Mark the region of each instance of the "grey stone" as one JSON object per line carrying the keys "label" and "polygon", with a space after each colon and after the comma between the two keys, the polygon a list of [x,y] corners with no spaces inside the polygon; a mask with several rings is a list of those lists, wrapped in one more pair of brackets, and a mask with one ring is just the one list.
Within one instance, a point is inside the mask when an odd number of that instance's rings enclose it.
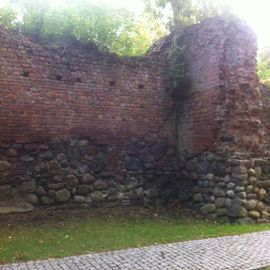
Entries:
{"label": "grey stone", "polygon": [[91,197],[93,202],[100,202],[104,200],[104,197],[101,191],[95,191],[91,193]]}
{"label": "grey stone", "polygon": [[87,184],[93,183],[95,181],[95,177],[92,175],[88,173],[86,174],[82,177],[82,183]]}
{"label": "grey stone", "polygon": [[257,205],[257,204],[256,200],[248,200],[245,205],[246,209],[249,210],[255,210]]}
{"label": "grey stone", "polygon": [[[147,190],[146,189],[145,194],[150,198],[157,198],[159,195],[158,191],[156,190],[158,189],[152,188]],[[136,195],[138,194],[134,194],[135,198],[138,197]]]}
{"label": "grey stone", "polygon": [[229,184],[228,182],[227,188],[231,190],[235,188],[235,184],[231,182]]}
{"label": "grey stone", "polygon": [[36,190],[36,194],[39,194],[37,195],[42,196],[46,194],[46,192],[43,187],[39,186]]}
{"label": "grey stone", "polygon": [[53,190],[49,190],[47,193],[48,196],[53,198],[55,196],[56,192],[56,191],[52,189]]}
{"label": "grey stone", "polygon": [[43,153],[39,154],[39,157],[45,160],[49,160],[53,159],[53,153],[50,151],[44,151],[46,152],[41,152]]}
{"label": "grey stone", "polygon": [[245,188],[242,186],[236,186],[235,188],[235,192],[241,192],[245,191]]}
{"label": "grey stone", "polygon": [[247,211],[242,205],[241,200],[237,199],[233,199],[235,200],[232,200],[231,204],[227,209],[228,215],[231,217],[239,218],[242,217],[246,217],[247,215]]}
{"label": "grey stone", "polygon": [[225,206],[225,198],[217,198],[215,201],[215,205],[217,208],[221,208]]}
{"label": "grey stone", "polygon": [[214,196],[217,197],[225,197],[226,194],[224,190],[219,187],[216,187],[214,190]]}
{"label": "grey stone", "polygon": [[246,174],[244,174],[232,173],[231,177],[232,181],[233,179],[241,181],[246,181],[248,179],[248,175]]}
{"label": "grey stone", "polygon": [[4,172],[10,169],[11,165],[9,162],[5,161],[0,161],[0,172]]}
{"label": "grey stone", "polygon": [[257,182],[257,178],[255,177],[249,177],[248,181],[249,181],[250,184],[255,184]]}
{"label": "grey stone", "polygon": [[227,183],[229,183],[231,179],[230,175],[226,175],[224,178],[224,182]]}
{"label": "grey stone", "polygon": [[41,172],[45,172],[47,170],[46,163],[43,161],[42,161],[38,163],[34,168],[35,171],[41,173]]}
{"label": "grey stone", "polygon": [[89,192],[89,186],[87,185],[79,185],[76,190],[76,193],[79,195],[87,195]]}
{"label": "grey stone", "polygon": [[36,181],[33,179],[27,179],[25,182],[21,183],[18,187],[19,190],[23,192],[35,192],[36,188]]}
{"label": "grey stone", "polygon": [[177,194],[177,198],[181,201],[184,202],[188,201],[192,198],[190,193],[180,190]]}
{"label": "grey stone", "polygon": [[66,159],[66,155],[63,153],[61,153],[57,155],[57,159],[58,161],[62,161]]}
{"label": "grey stone", "polygon": [[261,177],[262,173],[262,168],[258,166],[254,168],[254,169],[256,173],[256,177],[259,178]]}
{"label": "grey stone", "polygon": [[233,166],[232,169],[232,173],[241,174],[245,174],[247,173],[247,169],[246,166],[242,165],[238,166]]}
{"label": "grey stone", "polygon": [[217,186],[223,189],[226,189],[227,185],[225,183],[221,182],[217,183]]}
{"label": "grey stone", "polygon": [[74,175],[70,174],[71,175],[67,175],[66,180],[67,184],[72,187],[77,185],[79,182],[78,178]]}
{"label": "grey stone", "polygon": [[206,179],[209,181],[213,181],[214,177],[215,176],[211,173],[210,173],[206,175]]}
{"label": "grey stone", "polygon": [[54,175],[53,177],[53,181],[58,183],[63,182],[64,178],[64,175]]}
{"label": "grey stone", "polygon": [[36,205],[38,201],[38,199],[37,195],[33,194],[28,194],[24,196],[26,202],[27,202],[33,205]]}
{"label": "grey stone", "polygon": [[232,159],[231,162],[232,166],[244,166],[248,161],[247,160],[239,159]]}
{"label": "grey stone", "polygon": [[247,196],[246,192],[241,192],[237,193],[237,196],[241,199],[246,199],[247,197]]}
{"label": "grey stone", "polygon": [[6,153],[7,156],[12,157],[17,157],[18,155],[18,151],[15,149],[8,149],[8,151]]}
{"label": "grey stone", "polygon": [[108,189],[108,187],[107,183],[101,180],[98,180],[93,183],[93,188],[96,190],[101,190]]}
{"label": "grey stone", "polygon": [[154,156],[155,160],[159,160],[163,158],[166,154],[168,147],[164,144],[156,144],[152,146],[150,150],[151,154]]}
{"label": "grey stone", "polygon": [[247,199],[256,199],[257,195],[256,197],[256,194],[252,193],[251,194],[247,194]]}
{"label": "grey stone", "polygon": [[244,225],[253,224],[255,223],[253,219],[249,217],[244,217],[246,218],[242,218],[238,220],[238,222],[240,225]]}
{"label": "grey stone", "polygon": [[29,212],[33,210],[33,206],[30,204],[17,198],[13,200],[12,199],[7,201],[0,201],[0,214],[16,213],[20,213]]}
{"label": "grey stone", "polygon": [[232,203],[232,199],[228,198],[226,198],[225,201],[225,206],[226,208],[230,207]]}
{"label": "grey stone", "polygon": [[216,155],[212,153],[208,153],[210,154],[207,154],[206,159],[210,162],[214,160],[215,160]]}
{"label": "grey stone", "polygon": [[248,185],[246,188],[246,192],[248,193],[252,193],[254,189],[254,188],[252,185]]}
{"label": "grey stone", "polygon": [[41,196],[41,200],[42,204],[49,205],[53,204],[54,203],[54,199],[47,196],[43,196],[42,198]]}
{"label": "grey stone", "polygon": [[232,172],[232,167],[226,167],[225,172],[225,174],[231,174]]}
{"label": "grey stone", "polygon": [[78,144],[80,147],[84,147],[84,146],[88,145],[88,141],[86,140],[80,140],[78,143]]}
{"label": "grey stone", "polygon": [[257,211],[249,211],[248,214],[251,218],[256,219],[260,218],[260,213]]}
{"label": "grey stone", "polygon": [[65,187],[65,184],[63,183],[52,183],[54,184],[49,184],[47,185],[48,189],[57,190],[59,190]]}
{"label": "grey stone", "polygon": [[261,188],[270,188],[270,180],[265,180],[261,181],[257,181],[257,186]]}
{"label": "grey stone", "polygon": [[264,219],[269,220],[270,214],[266,211],[262,211],[261,213],[261,217]]}
{"label": "grey stone", "polygon": [[227,209],[225,208],[218,208],[216,212],[218,217],[224,216],[227,215]]}
{"label": "grey stone", "polygon": [[126,158],[125,167],[127,170],[132,171],[140,171],[144,170],[144,166],[142,162],[138,159],[134,157],[129,156],[129,157]]}
{"label": "grey stone", "polygon": [[203,201],[203,197],[201,193],[198,193],[193,196],[193,200],[196,202],[202,202]]}
{"label": "grey stone", "polygon": [[214,175],[219,176],[224,176],[226,172],[225,173],[226,169],[226,168],[223,162],[220,162],[214,161],[211,166],[211,169]]}
{"label": "grey stone", "polygon": [[84,203],[86,200],[84,196],[76,195],[74,197],[74,202],[77,203]]}
{"label": "grey stone", "polygon": [[216,206],[213,204],[207,204],[203,206],[200,208],[200,211],[203,216],[204,215],[208,215],[210,213],[214,213],[216,210]]}
{"label": "grey stone", "polygon": [[262,212],[266,210],[266,207],[264,203],[262,202],[257,202],[257,210],[260,212]]}
{"label": "grey stone", "polygon": [[81,153],[79,149],[75,147],[69,146],[68,145],[66,154],[68,159],[71,160],[79,161],[81,157]]}
{"label": "grey stone", "polygon": [[5,185],[1,186],[0,184],[0,198],[1,196],[1,195],[9,197],[15,195],[15,190],[11,187],[13,186],[8,185]]}
{"label": "grey stone", "polygon": [[230,198],[234,198],[235,196],[235,192],[232,190],[228,190],[226,193],[226,195]]}
{"label": "grey stone", "polygon": [[251,169],[248,170],[248,174],[251,176],[256,177],[256,171],[255,170],[251,168]]}
{"label": "grey stone", "polygon": [[57,191],[55,194],[56,201],[61,203],[69,201],[71,197],[70,191],[67,189],[64,189]]}
{"label": "grey stone", "polygon": [[265,189],[261,188],[258,193],[258,195],[259,199],[263,200],[267,198],[268,196],[268,195]]}
{"label": "grey stone", "polygon": [[19,160],[23,162],[31,162],[35,159],[34,158],[28,155],[25,155],[19,158]]}
{"label": "grey stone", "polygon": [[51,160],[48,164],[48,169],[50,173],[54,175],[57,174],[61,174],[61,168],[60,163],[56,160]]}

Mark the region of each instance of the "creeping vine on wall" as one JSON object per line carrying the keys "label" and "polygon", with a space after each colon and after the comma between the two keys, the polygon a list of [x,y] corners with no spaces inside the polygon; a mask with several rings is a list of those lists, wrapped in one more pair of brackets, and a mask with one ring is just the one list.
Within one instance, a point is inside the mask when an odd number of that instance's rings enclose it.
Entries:
{"label": "creeping vine on wall", "polygon": [[179,43],[181,42],[182,31],[180,30],[174,37],[172,44],[171,51],[169,55],[169,77],[170,87],[172,91],[172,95],[175,97],[183,98],[187,96],[187,91],[189,87],[190,83],[187,67],[187,63],[185,55],[185,47]]}

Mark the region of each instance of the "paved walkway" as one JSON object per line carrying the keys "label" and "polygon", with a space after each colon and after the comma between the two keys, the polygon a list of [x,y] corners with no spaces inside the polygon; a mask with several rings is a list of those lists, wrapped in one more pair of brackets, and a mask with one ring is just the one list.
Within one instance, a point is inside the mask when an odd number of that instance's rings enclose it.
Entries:
{"label": "paved walkway", "polygon": [[95,253],[87,255],[70,257],[65,258],[6,265],[0,265],[0,270],[95,270],[136,270],[140,269],[151,270],[205,270],[219,270],[223,269],[230,270],[244,270],[257,269],[264,266],[270,265],[270,231],[265,232],[255,233],[239,236],[234,236],[192,241],[147,247],[130,249],[103,253]]}

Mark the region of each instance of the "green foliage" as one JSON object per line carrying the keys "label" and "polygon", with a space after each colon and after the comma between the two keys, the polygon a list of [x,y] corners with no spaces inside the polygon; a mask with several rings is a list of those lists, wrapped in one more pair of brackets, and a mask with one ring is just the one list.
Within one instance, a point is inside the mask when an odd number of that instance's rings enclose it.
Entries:
{"label": "green foliage", "polygon": [[[92,0],[68,1],[62,2],[66,4],[60,6],[55,4],[50,0],[17,0],[9,9],[5,8],[0,9],[0,14],[3,13],[7,19],[0,20],[1,25],[9,27],[13,26],[19,29],[24,33],[36,39],[52,40],[67,37],[71,37],[76,39],[83,43],[87,43],[92,42],[102,49],[122,55],[137,55],[145,53],[151,43],[165,33],[160,22],[152,20],[154,19],[145,13],[138,17],[133,13],[124,9],[114,9],[104,5],[97,4]],[[10,18],[10,12],[18,18],[17,22],[13,23],[14,17]]]}
{"label": "green foliage", "polygon": [[16,12],[10,7],[8,7],[4,9],[0,9],[0,25],[9,28],[13,28],[16,20]]}
{"label": "green foliage", "polygon": [[266,47],[266,48],[261,49],[258,54],[257,61],[257,72],[258,76],[262,83],[263,83],[270,88],[270,47]]}
{"label": "green foliage", "polygon": [[172,48],[172,51],[170,57],[169,77],[171,88],[177,90],[180,86],[185,84],[185,83],[188,79],[185,56],[184,55],[184,48],[176,45],[176,46]]}
{"label": "green foliage", "polygon": [[152,14],[157,18],[163,18],[168,16],[168,8],[170,8],[172,13],[168,23],[168,28],[173,28],[179,25],[183,26],[201,22],[203,19],[219,15],[223,15],[232,14],[232,10],[226,2],[225,0],[220,1],[208,0],[154,0],[144,0],[146,8],[146,11]]}

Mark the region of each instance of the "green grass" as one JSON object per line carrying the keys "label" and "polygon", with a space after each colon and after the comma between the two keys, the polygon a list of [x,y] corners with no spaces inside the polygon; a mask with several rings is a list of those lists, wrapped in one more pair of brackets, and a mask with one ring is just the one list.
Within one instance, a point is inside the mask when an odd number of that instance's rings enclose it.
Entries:
{"label": "green grass", "polygon": [[[252,225],[239,225],[207,223],[195,217],[187,217],[187,214],[173,208],[173,210],[149,208],[151,209],[137,208],[128,208],[130,209],[80,210],[54,210],[38,211],[28,214],[21,214],[0,216],[0,263],[41,259],[81,254],[92,252],[96,252],[164,243],[212,237],[245,233],[266,230],[270,230],[270,224]],[[171,213],[181,213],[177,215]]]}

